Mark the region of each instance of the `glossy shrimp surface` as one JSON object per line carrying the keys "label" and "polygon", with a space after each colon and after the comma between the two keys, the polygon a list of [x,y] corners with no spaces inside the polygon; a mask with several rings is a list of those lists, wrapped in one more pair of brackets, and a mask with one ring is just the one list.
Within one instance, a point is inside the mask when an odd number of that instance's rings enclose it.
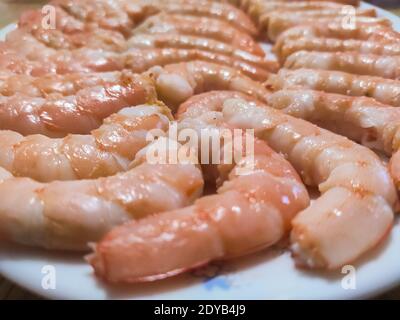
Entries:
{"label": "glossy shrimp surface", "polygon": [[226,100],[221,107],[224,121],[236,127],[255,129],[256,135],[269,143],[272,148],[284,155],[301,175],[305,183],[310,186],[317,186],[322,194],[306,209],[298,214],[292,223],[293,229],[291,235],[292,251],[299,266],[314,268],[335,269],[353,261],[385,239],[393,224],[393,209],[397,203],[397,195],[391,178],[385,166],[374,152],[347,139],[325,130],[303,120],[295,118],[250,99],[234,99]]}
{"label": "glossy shrimp surface", "polygon": [[379,77],[367,76],[358,75],[344,72],[323,70],[307,69],[299,69],[295,70],[281,69],[278,74],[270,77],[265,85],[275,90],[284,89],[298,89],[300,88],[317,90],[353,96],[364,96],[371,97],[382,103],[397,107],[400,106],[400,81],[387,79]]}
{"label": "glossy shrimp surface", "polygon": [[171,116],[167,107],[155,105],[144,105],[123,109],[104,120],[103,125],[88,135],[70,135],[61,139],[54,139],[41,135],[23,136],[13,131],[0,131],[0,166],[9,171],[15,176],[28,177],[41,182],[50,182],[56,180],[94,179],[105,176],[110,176],[128,169],[129,164],[134,158],[137,152],[147,145],[146,135],[148,130],[155,129],[167,130]]}
{"label": "glossy shrimp surface", "polygon": [[[250,160],[247,156],[229,166],[229,170],[222,165],[216,168],[220,185],[216,195],[206,196],[196,201],[193,206],[160,214],[152,217],[142,219],[136,223],[128,223],[111,231],[94,247],[94,253],[87,258],[99,277],[110,282],[129,282],[152,281],[172,276],[213,261],[240,256],[273,245],[285,236],[290,228],[290,222],[297,213],[309,203],[308,195],[296,172],[286,160],[271,149],[263,142],[255,140],[254,153],[255,168],[246,174],[240,175],[238,169]],[[186,120],[189,127],[206,128],[210,126],[209,118],[207,114],[200,118],[186,118],[181,124],[184,128]]]}
{"label": "glossy shrimp surface", "polygon": [[400,76],[400,56],[383,56],[371,54],[363,54],[356,52],[333,52],[299,51],[287,57],[284,67],[290,69],[310,68],[340,71],[363,75],[376,76],[389,79],[398,79]]}

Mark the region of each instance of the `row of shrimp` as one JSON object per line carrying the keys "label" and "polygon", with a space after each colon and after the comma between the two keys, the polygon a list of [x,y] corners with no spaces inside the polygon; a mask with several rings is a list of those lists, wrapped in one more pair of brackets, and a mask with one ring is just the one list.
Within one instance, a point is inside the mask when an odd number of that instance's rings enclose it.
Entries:
{"label": "row of shrimp", "polygon": [[[297,107],[298,93],[286,90],[287,73],[299,70],[283,70],[276,75],[252,72],[263,52],[253,37],[260,32],[257,9],[247,9],[262,1],[229,1],[189,0],[145,1],[90,1],[59,0],[51,2],[57,11],[57,29],[40,28],[43,12],[29,12],[21,18],[18,29],[9,35],[2,49],[0,89],[1,94],[0,127],[7,130],[0,131],[0,238],[27,245],[60,250],[87,251],[89,242],[93,252],[86,257],[98,276],[110,282],[135,282],[162,279],[211,262],[244,255],[273,245],[290,235],[291,249],[298,265],[309,268],[335,269],[353,261],[383,241],[391,230],[398,199],[394,184],[385,165],[370,149],[295,117],[301,117],[346,135],[346,126],[328,126],[329,117],[344,118],[353,126],[361,109],[357,109],[347,120],[347,110],[359,107],[351,97],[326,96],[318,92],[303,96],[304,110]],[[230,164],[203,164],[199,146],[182,145],[166,138],[172,119],[171,111],[175,113],[179,133],[189,129],[214,133],[221,142],[219,154],[223,155],[227,146],[222,133],[238,129],[255,129],[253,155],[244,154]],[[390,145],[398,145],[394,132],[383,127],[386,118],[348,137],[390,152]],[[162,148],[186,154],[182,162],[151,162],[147,152]],[[390,97],[383,92],[396,87],[397,81],[378,78],[383,87],[372,91],[383,99],[397,99],[395,93]],[[210,181],[216,183],[217,195],[202,196],[203,186]],[[305,184],[320,189],[321,196],[311,203]],[[308,112],[310,97],[314,98],[321,117],[316,119],[313,112]],[[263,4],[289,8],[289,2],[264,1]],[[149,139],[148,130],[156,129],[160,136]],[[250,17],[226,2],[230,2],[250,13]],[[359,119],[362,125],[371,122],[363,116]],[[338,108],[330,110],[329,105],[336,100]],[[251,161],[254,168],[241,173]],[[249,137],[245,134],[239,138],[245,143]],[[321,2],[314,1],[308,5],[322,6]],[[338,4],[322,3],[337,9]],[[373,14],[359,10],[360,16]],[[256,81],[268,78],[266,85]],[[301,2],[290,2],[297,9]]]}

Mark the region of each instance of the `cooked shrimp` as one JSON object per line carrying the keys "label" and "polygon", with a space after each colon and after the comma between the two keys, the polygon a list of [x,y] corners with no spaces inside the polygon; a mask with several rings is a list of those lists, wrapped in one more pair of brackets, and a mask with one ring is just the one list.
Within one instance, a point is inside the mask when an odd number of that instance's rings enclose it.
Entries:
{"label": "cooked shrimp", "polygon": [[8,97],[0,96],[0,128],[5,129],[14,130],[24,135],[31,134],[42,134],[52,137],[62,137],[69,133],[87,134],[92,130],[99,127],[103,119],[123,108],[148,102],[154,101],[156,98],[153,81],[145,75],[138,75],[128,72],[124,72],[119,78],[118,82],[86,88],[78,91],[75,95],[62,97],[54,96],[46,98],[30,97],[22,95],[17,95]]}
{"label": "cooked shrimp", "polygon": [[[289,14],[276,13],[270,16],[268,20],[268,37],[271,41],[275,42],[282,33],[287,30],[293,27],[301,25],[320,25],[334,23],[338,24],[343,23],[343,17],[337,17],[337,15],[327,16],[329,17],[317,16],[304,16],[302,11],[299,15],[287,13]],[[364,16],[363,15],[362,11],[355,21],[355,28],[364,27],[380,25],[381,26],[391,26],[391,22],[384,18],[379,18]]]}
{"label": "cooked shrimp", "polygon": [[326,24],[308,25],[298,26],[288,29],[279,36],[274,47],[274,52],[279,55],[283,44],[287,41],[299,39],[304,37],[319,38],[332,38],[345,40],[350,39],[365,41],[372,41],[386,44],[391,43],[396,43],[400,38],[400,33],[397,32],[391,27],[379,25],[362,26],[359,24],[354,27],[356,28],[349,28],[340,23],[333,22]]}
{"label": "cooked shrimp", "polygon": [[0,168],[0,192],[1,196],[0,207],[0,238],[13,242],[42,248],[62,250],[76,250],[83,251],[88,249],[87,244],[100,239],[111,229],[115,226],[133,219],[138,219],[156,213],[177,209],[191,204],[202,192],[203,181],[200,169],[191,163],[175,164],[151,164],[145,162],[124,173],[109,177],[92,180],[60,181],[48,183],[40,183],[28,178],[14,178],[6,169]]}
{"label": "cooked shrimp", "polygon": [[214,52],[220,54],[227,55],[255,66],[262,68],[269,69],[272,63],[261,57],[236,48],[230,45],[211,39],[194,36],[190,36],[175,34],[169,34],[165,33],[163,34],[141,34],[131,37],[128,42],[128,47],[141,48],[145,49],[148,48],[171,48],[196,49]]}
{"label": "cooked shrimp", "polygon": [[400,148],[400,109],[383,104],[371,98],[363,97],[353,97],[310,90],[284,90],[271,94],[268,100],[268,104],[272,107],[280,110],[287,114],[304,119],[325,128],[357,141],[370,148],[384,152],[389,156]]}
{"label": "cooked shrimp", "polygon": [[331,70],[342,71],[362,75],[376,76],[389,79],[399,79],[400,75],[400,56],[384,56],[369,54],[363,54],[356,52],[319,52],[313,51],[309,52],[305,51],[299,51],[287,57],[284,67],[290,69],[294,69],[305,68]]}
{"label": "cooked shrimp", "polygon": [[223,105],[224,118],[228,123],[241,128],[254,128],[257,135],[268,142],[274,150],[283,154],[301,174],[304,182],[311,186],[318,186],[322,194],[306,209],[298,214],[292,223],[291,248],[298,265],[311,268],[335,269],[352,262],[386,238],[393,223],[393,209],[398,200],[392,180],[385,166],[374,152],[343,137],[317,127],[303,120],[292,117],[262,105],[258,106],[239,100],[230,100]]}
{"label": "cooked shrimp", "polygon": [[331,3],[333,2],[341,4],[345,4],[349,5],[358,6],[360,2],[359,0],[309,0],[305,1],[291,0],[279,0],[275,1],[275,0],[271,1],[271,0],[266,1],[262,0],[225,0],[245,10],[246,12],[250,7],[251,5],[256,4],[254,5],[272,2],[279,2],[283,4],[288,4],[296,6],[301,2],[310,3],[316,2],[317,3],[322,3],[326,2]]}
{"label": "cooked shrimp", "polygon": [[251,95],[262,101],[267,101],[269,91],[262,85],[245,76],[235,69],[201,61],[194,61],[192,62],[170,65],[163,68],[156,67],[150,70],[150,72],[155,80],[157,92],[160,99],[165,102],[172,108],[177,106],[195,94],[213,90],[230,90],[237,91]]}
{"label": "cooked shrimp", "polygon": [[[307,191],[295,171],[285,159],[267,146],[264,142],[255,140],[254,153],[255,168],[242,176],[238,170],[252,159],[246,156],[230,165],[228,172],[223,166],[215,166],[221,183],[216,195],[206,196],[196,201],[193,206],[160,214],[132,223],[128,223],[112,230],[94,247],[94,253],[86,258],[94,268],[96,275],[109,282],[129,282],[152,281],[169,277],[214,261],[240,256],[271,246],[283,238],[290,229],[290,222],[297,213],[308,205],[309,201]],[[210,128],[210,123],[205,119],[189,119],[191,128],[194,120],[196,128]]]}
{"label": "cooked shrimp", "polygon": [[211,2],[207,2],[207,5],[202,5],[196,2],[174,1],[148,1],[140,3],[130,4],[128,10],[127,8],[128,13],[134,21],[139,21],[151,15],[162,12],[165,12],[169,14],[176,14],[196,16],[206,17],[219,19],[226,22],[239,29],[253,36],[257,35],[257,29],[249,17],[242,11],[227,3]]}
{"label": "cooked shrimp", "polygon": [[0,166],[7,170],[15,176],[26,176],[41,182],[48,182],[58,180],[95,179],[104,176],[110,176],[122,171],[126,171],[130,162],[134,159],[136,153],[147,145],[146,136],[147,131],[151,129],[160,129],[166,132],[169,122],[169,109],[160,105],[145,105],[123,109],[106,119],[101,127],[93,131],[88,135],[69,135],[62,139],[54,139],[41,135],[23,136],[13,131],[0,131]]}
{"label": "cooked shrimp", "polygon": [[343,40],[331,38],[318,38],[304,37],[293,40],[288,40],[283,42],[280,52],[278,56],[281,63],[284,63],[289,56],[294,53],[300,51],[311,51],[334,52],[346,52],[351,51],[366,54],[382,55],[387,56],[400,55],[400,43],[389,43],[357,40],[353,39]]}
{"label": "cooked shrimp", "polygon": [[242,50],[260,56],[264,56],[265,54],[261,47],[251,36],[223,21],[216,19],[204,17],[186,16],[167,14],[160,13],[147,19],[132,32],[136,34],[179,34],[192,36],[196,36],[213,39],[229,44]]}
{"label": "cooked shrimp", "polygon": [[364,96],[371,97],[382,103],[393,106],[400,107],[400,81],[368,76],[362,76],[336,71],[317,70],[307,69],[301,69],[293,70],[281,69],[277,75],[271,75],[267,83],[267,87],[271,87],[275,90],[284,89],[294,89],[299,88],[319,90],[334,93],[353,96]]}

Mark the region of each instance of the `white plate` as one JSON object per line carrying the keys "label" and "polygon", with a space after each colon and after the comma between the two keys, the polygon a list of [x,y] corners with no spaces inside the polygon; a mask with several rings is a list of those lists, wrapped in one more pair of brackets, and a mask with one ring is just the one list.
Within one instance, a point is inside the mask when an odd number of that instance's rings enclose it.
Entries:
{"label": "white plate", "polygon": [[[398,220],[393,231],[386,242],[355,265],[355,282],[347,282],[340,270],[333,273],[321,273],[301,271],[295,268],[292,260],[287,252],[276,249],[267,251],[251,257],[246,257],[239,261],[219,266],[212,266],[195,274],[185,275],[157,283],[126,286],[108,286],[100,282],[93,276],[91,268],[85,263],[80,255],[54,253],[6,245],[0,248],[0,273],[5,277],[25,288],[44,297],[56,299],[353,299],[371,297],[400,284],[400,224]],[[55,270],[55,289],[43,289],[42,282],[48,278],[48,270]],[[395,23],[396,28],[400,30],[400,18],[379,8],[380,15],[387,17]],[[341,284],[356,284],[353,289]]]}

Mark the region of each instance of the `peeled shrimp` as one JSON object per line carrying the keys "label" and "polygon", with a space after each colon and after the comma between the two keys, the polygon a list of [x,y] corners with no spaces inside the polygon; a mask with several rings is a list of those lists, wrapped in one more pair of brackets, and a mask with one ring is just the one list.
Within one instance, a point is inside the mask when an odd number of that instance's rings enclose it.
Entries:
{"label": "peeled shrimp", "polygon": [[346,52],[351,51],[363,54],[369,54],[389,56],[400,55],[400,43],[389,43],[369,41],[364,41],[352,39],[343,40],[331,38],[320,38],[304,37],[292,40],[288,40],[283,42],[278,56],[281,63],[284,63],[289,56],[294,53],[300,51],[311,51],[334,52]]}
{"label": "peeled shrimp", "polygon": [[213,39],[229,44],[240,49],[259,56],[264,56],[265,54],[261,47],[251,36],[223,21],[216,19],[204,17],[186,16],[167,14],[160,13],[147,19],[132,32],[135,34],[175,34],[190,35]]}
{"label": "peeled shrimp", "polygon": [[356,52],[319,52],[313,51],[309,52],[305,51],[299,51],[287,57],[284,67],[290,69],[296,69],[305,68],[331,70],[342,71],[362,75],[376,76],[391,79],[400,79],[400,56],[384,56],[369,54],[363,54]]}
{"label": "peeled shrimp", "polygon": [[24,136],[12,131],[0,131],[0,166],[7,170],[15,176],[29,177],[37,181],[46,182],[57,180],[93,179],[105,176],[110,176],[122,171],[126,171],[130,162],[134,159],[136,153],[147,145],[146,136],[147,131],[151,129],[160,129],[166,132],[169,122],[169,109],[160,105],[144,105],[123,109],[104,120],[103,125],[88,135],[69,135],[62,139],[54,139],[41,135]]}
{"label": "peeled shrimp", "polygon": [[113,227],[133,219],[138,219],[156,213],[177,209],[191,204],[202,192],[203,181],[201,171],[194,165],[190,163],[178,164],[151,164],[145,162],[124,173],[109,177],[92,180],[60,181],[48,183],[40,183],[28,178],[14,178],[6,169],[0,168],[0,239],[31,246],[62,250],[78,250],[83,251],[88,249],[88,242],[97,241]]}
{"label": "peeled shrimp", "polygon": [[343,137],[327,131],[301,119],[295,118],[260,103],[256,104],[252,98],[251,104],[241,99],[229,99],[221,107],[224,122],[239,128],[254,128],[257,136],[266,141],[276,151],[282,153],[302,176],[304,182],[311,186],[317,186],[322,194],[306,209],[298,214],[292,222],[291,247],[298,265],[311,268],[335,269],[352,262],[386,238],[393,223],[393,209],[397,203],[397,194],[390,176],[385,166],[374,152]]}
{"label": "peeled shrimp", "polygon": [[[339,24],[343,22],[344,17],[337,17],[337,13],[330,16],[312,16],[312,14],[305,15],[305,17],[302,12],[298,14],[289,13],[285,14],[281,13],[272,14],[268,20],[268,37],[271,41],[275,42],[282,33],[287,30],[296,26],[303,25],[327,25],[331,23]],[[374,26],[378,25],[383,26],[391,26],[391,22],[384,18],[378,18],[366,16],[363,14],[368,15],[368,11],[367,13],[360,12],[355,21],[355,28],[361,27]]]}
{"label": "peeled shrimp", "polygon": [[[169,277],[206,264],[212,261],[241,256],[275,244],[287,234],[290,228],[290,222],[297,213],[308,205],[309,201],[307,191],[294,170],[286,160],[267,146],[264,142],[255,140],[254,153],[255,168],[244,175],[240,175],[238,169],[251,159],[245,157],[229,166],[229,171],[223,166],[215,166],[218,173],[218,179],[222,185],[219,187],[216,195],[206,196],[196,201],[193,206],[160,214],[115,228],[93,247],[94,253],[86,258],[94,268],[96,275],[109,282],[129,282],[152,281]],[[210,128],[210,121],[202,119],[189,119],[188,127]]]}
{"label": "peeled shrimp", "polygon": [[247,11],[251,5],[256,4],[260,4],[272,2],[279,2],[283,4],[292,4],[296,6],[298,2],[314,3],[312,2],[321,3],[327,2],[330,3],[335,2],[335,3],[351,5],[356,6],[358,6],[360,2],[359,0],[309,0],[305,1],[291,0],[278,0],[280,1],[270,0],[266,1],[262,0],[223,0],[229,2]]}
{"label": "peeled shrimp", "polygon": [[256,82],[245,76],[238,71],[234,69],[211,63],[199,61],[192,61],[192,62],[168,65],[163,68],[156,67],[151,69],[149,72],[155,80],[156,88],[159,98],[173,108],[177,106],[195,94],[201,93],[206,91],[215,90],[229,90],[242,92],[253,96],[262,101],[267,101],[269,91],[261,84]]}
{"label": "peeled shrimp", "polygon": [[382,44],[395,43],[400,39],[400,33],[396,32],[392,27],[377,25],[363,26],[359,24],[356,24],[355,28],[349,28],[340,23],[332,22],[327,24],[319,24],[298,26],[288,29],[279,36],[274,47],[274,52],[279,55],[282,47],[285,42],[307,37],[314,38],[332,38],[344,40],[351,39],[363,41],[369,41],[378,42]]}
{"label": "peeled shrimp", "polygon": [[43,134],[50,137],[62,137],[69,133],[87,134],[92,130],[99,127],[103,119],[123,108],[148,102],[154,101],[156,98],[153,81],[145,75],[137,75],[126,71],[122,73],[117,82],[94,86],[80,90],[71,96],[60,97],[56,95],[47,98],[31,97],[20,94],[8,97],[0,96],[0,128],[5,129],[14,130],[24,135],[31,134]]}
{"label": "peeled shrimp", "polygon": [[289,70],[285,69],[281,69],[277,75],[271,75],[267,83],[267,87],[271,87],[275,90],[284,89],[294,89],[298,88],[319,90],[334,93],[353,96],[366,96],[371,97],[382,103],[397,107],[400,107],[400,81],[368,76],[363,76],[336,71],[305,69]]}
{"label": "peeled shrimp", "polygon": [[190,1],[189,2],[183,1],[146,1],[148,2],[133,4],[133,3],[129,5],[128,12],[131,17],[134,21],[139,21],[151,15],[163,12],[170,14],[175,14],[197,16],[213,18],[219,19],[226,22],[248,34],[253,36],[257,35],[257,29],[248,16],[242,11],[227,3],[211,2],[201,5],[201,3]]}
{"label": "peeled shrimp", "polygon": [[246,51],[240,50],[230,45],[215,40],[194,36],[190,36],[175,34],[169,34],[165,33],[163,34],[141,34],[134,36],[129,39],[129,47],[140,48],[146,49],[147,48],[173,48],[192,49],[196,49],[214,52],[220,54],[231,56],[236,59],[241,60],[251,65],[258,66],[256,67],[269,69],[272,63],[259,56],[254,55]]}

